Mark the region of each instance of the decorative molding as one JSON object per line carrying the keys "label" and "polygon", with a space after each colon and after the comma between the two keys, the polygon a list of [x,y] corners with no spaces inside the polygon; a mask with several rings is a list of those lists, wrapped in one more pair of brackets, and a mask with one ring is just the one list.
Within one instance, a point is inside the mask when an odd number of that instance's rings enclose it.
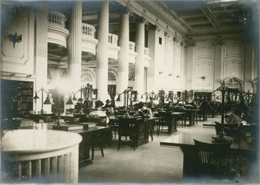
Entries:
{"label": "decorative molding", "polygon": [[197,46],[195,50],[195,58],[196,60],[203,59],[213,59],[213,47],[211,46]]}
{"label": "decorative molding", "polygon": [[224,48],[224,59],[231,58],[243,58],[243,48],[241,44],[227,44],[229,45],[225,45]]}
{"label": "decorative molding", "polygon": [[194,63],[194,86],[199,88],[204,87],[208,89],[211,89],[213,84],[212,82],[213,74],[212,76],[213,68],[213,62],[209,60],[205,61],[205,60],[201,61],[198,61]]}
{"label": "decorative molding", "polygon": [[240,60],[228,60],[224,61],[224,70],[223,68],[224,74],[224,78],[231,77],[236,77],[240,79],[242,79],[242,61]]}
{"label": "decorative molding", "polygon": [[52,43],[64,46],[66,49],[67,47],[67,39],[69,34],[69,30],[68,30],[65,28],[61,26],[56,25],[48,23],[48,43]]}
{"label": "decorative molding", "polygon": [[36,47],[36,51],[35,55],[40,57],[47,58],[47,48],[41,47],[42,46],[38,46]]}

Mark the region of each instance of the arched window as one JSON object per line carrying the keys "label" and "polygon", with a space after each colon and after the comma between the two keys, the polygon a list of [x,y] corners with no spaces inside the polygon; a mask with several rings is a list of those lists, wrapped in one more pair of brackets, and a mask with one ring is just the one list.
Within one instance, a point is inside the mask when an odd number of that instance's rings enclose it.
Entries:
{"label": "arched window", "polygon": [[62,80],[66,80],[67,78],[67,70],[66,72],[65,70],[61,72],[60,80],[61,79]]}
{"label": "arched window", "polygon": [[81,81],[84,82],[93,82],[93,77],[90,71],[86,71],[85,73],[81,75]]}
{"label": "arched window", "polygon": [[135,81],[135,75],[134,71],[130,71],[129,76],[129,81]]}
{"label": "arched window", "polygon": [[108,81],[116,81],[117,80],[116,75],[112,72],[108,72]]}

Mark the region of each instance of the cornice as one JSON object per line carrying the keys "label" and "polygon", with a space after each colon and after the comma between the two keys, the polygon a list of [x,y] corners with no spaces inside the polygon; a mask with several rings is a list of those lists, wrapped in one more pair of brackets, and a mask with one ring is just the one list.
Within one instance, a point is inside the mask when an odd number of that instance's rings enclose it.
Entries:
{"label": "cornice", "polygon": [[[176,31],[183,35],[185,35],[188,33],[188,29],[182,25],[183,24],[174,19],[174,17],[165,12],[162,12],[161,8],[152,2],[150,1],[136,1],[130,0],[126,1],[120,0],[116,1],[126,7],[137,15],[143,18],[147,21],[154,25],[155,25],[172,34],[173,35]],[[154,16],[149,16],[152,15]]]}
{"label": "cornice", "polygon": [[[162,8],[151,1],[139,1],[142,2],[144,6],[147,6],[147,9],[150,11],[164,22],[166,25],[165,27],[167,28],[167,24],[168,25],[182,34],[186,34],[188,31],[188,29],[180,22],[173,17],[173,16],[162,10]],[[165,21],[166,19],[166,23]]]}

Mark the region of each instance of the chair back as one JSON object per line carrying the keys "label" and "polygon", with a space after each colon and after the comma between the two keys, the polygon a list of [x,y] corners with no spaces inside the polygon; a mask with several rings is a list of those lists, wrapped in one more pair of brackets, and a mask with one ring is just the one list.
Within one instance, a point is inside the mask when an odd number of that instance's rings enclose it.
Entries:
{"label": "chair back", "polygon": [[160,125],[169,125],[170,124],[171,116],[171,112],[158,112],[159,120]]}
{"label": "chair back", "polygon": [[131,136],[131,135],[133,132],[134,126],[134,122],[135,122],[137,118],[131,118],[119,117],[119,134],[122,136]]}
{"label": "chair back", "polygon": [[194,139],[198,162],[199,167],[201,167],[204,165],[209,167],[210,165],[213,169],[213,167],[217,167],[226,166],[228,161],[227,162],[227,158],[230,152],[230,147],[231,143],[230,142],[216,143],[205,143]]}

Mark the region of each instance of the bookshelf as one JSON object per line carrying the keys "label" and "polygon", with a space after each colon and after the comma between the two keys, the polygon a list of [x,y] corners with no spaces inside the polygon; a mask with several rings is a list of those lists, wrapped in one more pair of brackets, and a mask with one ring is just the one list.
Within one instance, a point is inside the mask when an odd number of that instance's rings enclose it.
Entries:
{"label": "bookshelf", "polygon": [[33,82],[20,81],[10,80],[6,80],[2,79],[1,82],[1,98],[2,118],[4,118],[23,117],[24,115],[28,115],[31,110],[33,110],[33,86],[34,86]]}

